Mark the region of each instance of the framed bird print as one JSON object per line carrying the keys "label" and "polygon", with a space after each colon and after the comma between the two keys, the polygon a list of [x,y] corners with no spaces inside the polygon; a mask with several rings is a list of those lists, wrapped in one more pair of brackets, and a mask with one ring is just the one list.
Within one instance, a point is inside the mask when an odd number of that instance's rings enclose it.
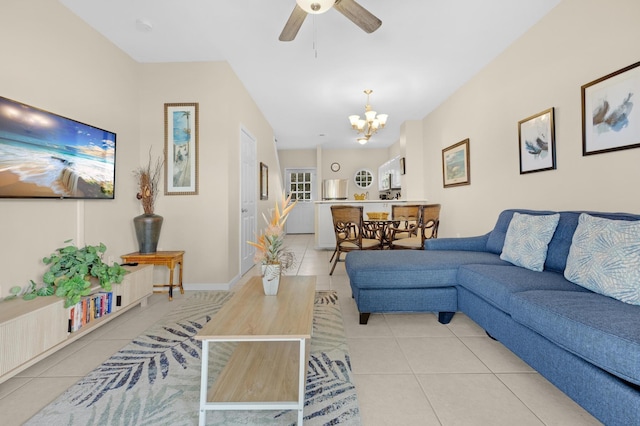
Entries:
{"label": "framed bird print", "polygon": [[640,147],[640,109],[638,97],[640,93],[640,61],[582,86],[583,156]]}
{"label": "framed bird print", "polygon": [[520,167],[520,174],[523,174],[556,169],[555,140],[554,115],[554,107],[524,119],[518,122],[519,147]]}

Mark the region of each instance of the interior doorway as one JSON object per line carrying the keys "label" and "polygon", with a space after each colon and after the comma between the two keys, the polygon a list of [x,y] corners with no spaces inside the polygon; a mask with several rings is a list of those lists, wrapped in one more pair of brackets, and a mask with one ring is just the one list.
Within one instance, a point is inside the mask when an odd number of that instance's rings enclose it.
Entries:
{"label": "interior doorway", "polygon": [[240,237],[241,257],[241,275],[247,272],[254,264],[253,256],[254,258],[255,249],[246,242],[254,239],[256,230],[256,215],[257,179],[256,140],[243,128],[240,133],[241,155],[241,165],[240,169],[241,175],[241,204],[240,208],[241,216],[241,233]]}
{"label": "interior doorway", "polygon": [[292,201],[298,200],[298,203],[295,208],[291,210],[285,226],[287,233],[294,234],[311,234],[315,232],[315,205],[314,205],[316,190],[316,168],[292,168],[290,169],[285,169],[286,183],[285,191],[287,195],[291,195]]}

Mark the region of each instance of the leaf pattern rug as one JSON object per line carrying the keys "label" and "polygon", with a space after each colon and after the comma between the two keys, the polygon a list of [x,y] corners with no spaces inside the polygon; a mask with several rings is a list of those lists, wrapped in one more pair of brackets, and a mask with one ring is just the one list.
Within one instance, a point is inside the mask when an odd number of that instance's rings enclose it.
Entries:
{"label": "leaf pattern rug", "polygon": [[[231,296],[231,291],[195,292],[189,299],[86,376],[28,421],[25,425],[101,425],[196,425],[198,421],[201,363],[201,342],[193,338]],[[304,425],[360,425],[359,409],[340,309],[336,292],[316,292],[314,311],[314,327],[307,373],[304,418]],[[297,411],[262,410],[258,411],[209,411],[206,416],[208,425],[296,425]],[[233,351],[234,343],[211,344],[209,384],[215,380]]]}

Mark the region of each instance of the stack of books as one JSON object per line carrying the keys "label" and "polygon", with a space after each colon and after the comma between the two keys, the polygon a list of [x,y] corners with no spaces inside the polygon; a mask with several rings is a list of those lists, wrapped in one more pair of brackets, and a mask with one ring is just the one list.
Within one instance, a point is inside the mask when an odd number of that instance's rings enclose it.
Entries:
{"label": "stack of books", "polygon": [[77,331],[85,325],[92,321],[112,312],[113,292],[100,292],[91,295],[84,298],[74,306],[70,308],[69,328],[69,332],[73,332]]}

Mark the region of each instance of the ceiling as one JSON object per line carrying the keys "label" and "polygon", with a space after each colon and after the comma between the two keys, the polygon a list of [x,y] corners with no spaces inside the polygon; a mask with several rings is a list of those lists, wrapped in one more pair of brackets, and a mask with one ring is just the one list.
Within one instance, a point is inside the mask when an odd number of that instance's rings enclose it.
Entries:
{"label": "ceiling", "polygon": [[[375,111],[390,114],[386,128],[373,136],[365,148],[387,148],[397,141],[403,121],[422,119],[554,7],[561,0],[358,0],[359,4],[382,20],[382,25],[375,33],[367,34],[334,9],[320,15],[308,15],[294,41],[282,43],[277,39],[295,4],[295,0],[58,0],[138,62],[228,61],[273,128],[278,149],[315,149],[319,144],[328,149],[357,148],[356,132],[351,129],[347,116],[355,114],[363,115],[366,101],[365,89],[374,89],[369,102]],[[167,102],[186,101],[169,98]]]}

